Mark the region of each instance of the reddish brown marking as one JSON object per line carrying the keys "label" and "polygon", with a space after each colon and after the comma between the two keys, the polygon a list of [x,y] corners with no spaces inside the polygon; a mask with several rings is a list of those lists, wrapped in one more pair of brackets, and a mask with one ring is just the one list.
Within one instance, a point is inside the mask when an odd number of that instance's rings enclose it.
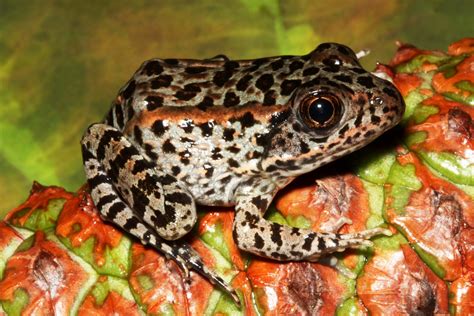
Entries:
{"label": "reddish brown marking", "polygon": [[290,106],[286,105],[282,105],[266,106],[255,103],[236,108],[231,111],[224,107],[214,107],[208,108],[205,112],[193,106],[187,107],[163,107],[151,112],[142,112],[137,119],[135,118],[129,121],[127,130],[131,129],[134,125],[138,125],[141,127],[151,127],[156,120],[166,120],[170,122],[177,123],[186,119],[192,118],[194,124],[200,124],[213,121],[217,124],[224,126],[229,120],[241,117],[246,113],[251,112],[256,120],[264,123],[268,123],[274,114],[285,110]]}

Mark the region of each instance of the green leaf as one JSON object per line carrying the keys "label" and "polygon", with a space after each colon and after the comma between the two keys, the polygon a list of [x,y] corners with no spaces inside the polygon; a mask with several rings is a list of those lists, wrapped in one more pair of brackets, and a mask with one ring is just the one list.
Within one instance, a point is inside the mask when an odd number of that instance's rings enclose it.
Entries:
{"label": "green leaf", "polygon": [[454,154],[446,152],[429,152],[420,150],[416,152],[421,158],[424,161],[431,167],[443,175],[443,176],[457,184],[474,185],[474,166],[471,161],[462,157],[457,156]]}

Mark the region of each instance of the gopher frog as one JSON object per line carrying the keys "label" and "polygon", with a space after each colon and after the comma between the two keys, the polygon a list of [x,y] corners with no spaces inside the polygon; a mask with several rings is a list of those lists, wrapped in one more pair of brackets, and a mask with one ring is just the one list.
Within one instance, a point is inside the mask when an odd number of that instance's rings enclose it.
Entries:
{"label": "gopher frog", "polygon": [[305,56],[282,56],[249,60],[233,61],[222,55],[206,60],[153,59],[145,62],[121,90],[103,122],[90,125],[81,141],[85,169],[92,197],[102,217],[176,261],[185,272],[194,269],[225,290],[238,302],[238,298],[232,288],[213,271],[207,268],[194,250],[180,239],[192,229],[196,221],[196,205],[235,206],[233,237],[239,249],[261,256],[281,261],[316,261],[320,256],[350,248],[371,245],[370,237],[386,232],[379,228],[352,234],[319,233],[306,229],[293,228],[268,221],[263,216],[276,193],[297,177],[363,147],[400,121],[405,107],[402,97],[392,84],[365,71],[352,50],[341,44],[324,43]]}

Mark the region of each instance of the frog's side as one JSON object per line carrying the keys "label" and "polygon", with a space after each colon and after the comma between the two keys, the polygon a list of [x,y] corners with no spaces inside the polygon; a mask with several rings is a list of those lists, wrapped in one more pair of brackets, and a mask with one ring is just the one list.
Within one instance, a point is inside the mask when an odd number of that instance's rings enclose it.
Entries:
{"label": "frog's side", "polygon": [[119,94],[104,122],[91,125],[82,139],[83,158],[92,196],[102,216],[175,260],[186,271],[187,267],[195,269],[222,286],[236,299],[234,292],[222,279],[207,269],[190,247],[178,239],[191,230],[196,220],[195,204],[235,206],[234,239],[240,249],[277,260],[316,260],[322,255],[352,247],[370,245],[368,238],[384,232],[380,228],[352,234],[317,233],[309,230],[292,228],[267,221],[262,217],[276,192],[295,178],[366,145],[381,134],[398,123],[404,111],[403,99],[393,85],[366,72],[360,65],[354,53],[347,46],[326,43],[319,46],[310,54],[302,56],[285,56],[233,62],[224,56],[206,60],[153,59],[144,63]]}

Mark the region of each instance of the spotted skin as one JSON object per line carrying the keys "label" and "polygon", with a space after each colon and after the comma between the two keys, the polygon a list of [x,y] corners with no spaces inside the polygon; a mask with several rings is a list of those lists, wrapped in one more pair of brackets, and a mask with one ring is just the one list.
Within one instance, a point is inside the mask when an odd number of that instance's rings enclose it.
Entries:
{"label": "spotted skin", "polygon": [[119,93],[104,121],[89,126],[82,139],[83,159],[92,197],[104,219],[112,222],[177,262],[185,270],[194,269],[228,292],[238,304],[238,298],[232,288],[205,265],[196,253],[179,239],[191,230],[196,220],[196,205],[235,206],[234,239],[240,249],[265,257],[281,261],[298,260],[315,261],[325,254],[371,245],[370,237],[388,232],[379,228],[352,234],[320,233],[269,222],[262,217],[276,193],[299,175],[304,174],[366,145],[400,121],[405,107],[402,97],[392,84],[367,72],[361,67],[355,54],[347,46],[326,42],[305,56],[282,56],[252,60],[234,61],[222,55],[206,60],[153,59],[144,63]]}

